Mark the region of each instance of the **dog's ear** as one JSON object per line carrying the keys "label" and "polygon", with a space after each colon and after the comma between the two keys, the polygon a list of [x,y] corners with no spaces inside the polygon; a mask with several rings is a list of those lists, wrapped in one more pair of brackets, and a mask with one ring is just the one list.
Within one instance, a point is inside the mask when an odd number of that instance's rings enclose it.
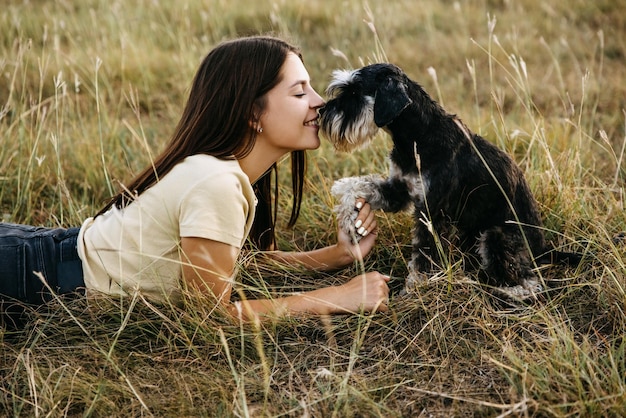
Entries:
{"label": "dog's ear", "polygon": [[379,127],[384,127],[390,123],[412,102],[407,93],[406,86],[395,78],[391,77],[381,83],[377,89],[374,105],[374,122]]}

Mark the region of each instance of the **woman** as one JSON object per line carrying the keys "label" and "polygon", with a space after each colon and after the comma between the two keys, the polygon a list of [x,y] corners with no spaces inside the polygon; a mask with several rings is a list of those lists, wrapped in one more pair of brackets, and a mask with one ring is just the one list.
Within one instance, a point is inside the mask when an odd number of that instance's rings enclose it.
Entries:
{"label": "woman", "polygon": [[[178,302],[186,289],[207,294],[233,314],[245,319],[302,313],[323,314],[386,310],[388,277],[376,272],[360,275],[342,285],[270,300],[248,300],[231,303],[232,285],[240,252],[248,239],[261,250],[274,250],[274,226],[276,202],[271,199],[272,175],[280,158],[291,152],[294,197],[290,225],[295,223],[300,207],[305,163],[303,151],[319,147],[317,111],[325,103],[311,86],[309,76],[297,49],[281,40],[269,37],[249,37],[222,43],[207,55],[195,76],[187,103],[170,143],[159,157],[94,217],[86,220],[80,228],[51,230],[9,225],[0,228],[0,247],[11,239],[26,243],[25,248],[42,248],[33,240],[45,240],[58,265],[57,272],[50,271],[54,261],[48,260],[30,268],[43,272],[26,280],[28,286],[9,284],[3,273],[0,294],[31,303],[43,303],[49,296],[40,297],[41,275],[55,291],[63,293],[80,287],[113,295],[128,295],[138,291],[152,299]],[[355,202],[358,213],[356,225],[362,236],[358,245],[352,245],[350,237],[340,231],[337,244],[307,252],[268,251],[268,256],[285,263],[321,270],[340,268],[369,253],[375,243],[377,223],[367,202]],[[7,251],[0,250],[0,258],[8,259]]]}

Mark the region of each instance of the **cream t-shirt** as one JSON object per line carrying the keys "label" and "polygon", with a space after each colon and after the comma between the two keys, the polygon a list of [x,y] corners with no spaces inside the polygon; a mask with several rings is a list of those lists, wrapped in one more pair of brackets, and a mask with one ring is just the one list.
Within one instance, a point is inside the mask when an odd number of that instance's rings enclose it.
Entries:
{"label": "cream t-shirt", "polygon": [[180,297],[181,262],[180,251],[181,237],[199,237],[213,240],[241,248],[246,240],[254,218],[256,200],[250,181],[239,165],[237,160],[224,160],[202,154],[188,157],[177,165],[154,185],[145,191],[133,202],[122,209],[114,208],[95,218],[88,218],[82,225],[78,240],[78,252],[82,262],[86,288],[114,295],[128,295],[138,291],[151,299],[177,301]]}

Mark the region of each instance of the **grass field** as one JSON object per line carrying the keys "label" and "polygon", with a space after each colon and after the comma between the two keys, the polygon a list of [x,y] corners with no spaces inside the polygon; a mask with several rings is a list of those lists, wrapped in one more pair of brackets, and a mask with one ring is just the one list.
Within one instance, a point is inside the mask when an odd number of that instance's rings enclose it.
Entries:
{"label": "grass field", "polygon": [[[121,300],[104,298],[52,303],[49,311],[32,313],[32,322],[21,332],[0,331],[0,416],[48,417],[71,416],[297,416],[301,417],[526,416],[624,416],[626,409],[626,246],[613,244],[612,236],[626,229],[624,184],[626,132],[626,0],[552,2],[541,0],[412,1],[246,0],[5,0],[0,10],[0,214],[3,221],[51,226],[74,226],[95,213],[117,188],[150,162],[172,132],[199,60],[221,39],[272,31],[300,44],[315,88],[322,93],[334,68],[353,68],[382,59],[399,65],[451,112],[459,115],[469,127],[513,155],[524,171],[544,214],[547,238],[557,247],[587,254],[580,268],[542,270],[548,288],[536,303],[514,306],[498,300],[452,262],[421,287],[415,299],[392,300],[389,313],[321,318],[296,318],[240,327],[199,300],[187,307],[157,306],[137,297]],[[328,143],[310,154],[309,179],[300,220],[292,230],[284,230],[290,207],[279,208],[280,247],[309,249],[335,240],[329,188],[335,178],[362,173],[384,173],[390,141],[382,134],[370,148],[349,154],[336,154]],[[359,265],[331,275],[278,269],[242,259],[241,287],[250,297],[276,295],[340,282],[363,269]],[[403,277],[410,250],[410,215],[380,215],[379,243],[363,268]],[[280,193],[289,202],[286,183]]]}

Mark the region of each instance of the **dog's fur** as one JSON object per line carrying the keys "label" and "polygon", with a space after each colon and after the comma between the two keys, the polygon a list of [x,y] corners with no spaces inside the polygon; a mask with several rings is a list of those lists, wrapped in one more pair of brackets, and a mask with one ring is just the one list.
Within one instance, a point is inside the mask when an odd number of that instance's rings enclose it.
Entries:
{"label": "dog's fur", "polygon": [[329,100],[320,113],[321,131],[339,151],[349,151],[366,145],[382,127],[392,137],[393,145],[390,155],[390,170],[388,178],[372,175],[339,179],[331,189],[340,201],[335,208],[341,228],[354,235],[355,198],[364,197],[374,209],[395,212],[414,206],[415,224],[412,255],[405,289],[410,292],[418,282],[427,278],[442,261],[440,252],[453,248],[461,249],[466,264],[479,271],[481,280],[515,299],[527,299],[543,289],[536,271],[537,265],[558,259],[577,263],[579,256],[546,249],[539,209],[521,170],[507,154],[471,131],[454,115],[448,113],[398,67],[390,64],[373,64],[354,71],[336,70],[327,89]]}

